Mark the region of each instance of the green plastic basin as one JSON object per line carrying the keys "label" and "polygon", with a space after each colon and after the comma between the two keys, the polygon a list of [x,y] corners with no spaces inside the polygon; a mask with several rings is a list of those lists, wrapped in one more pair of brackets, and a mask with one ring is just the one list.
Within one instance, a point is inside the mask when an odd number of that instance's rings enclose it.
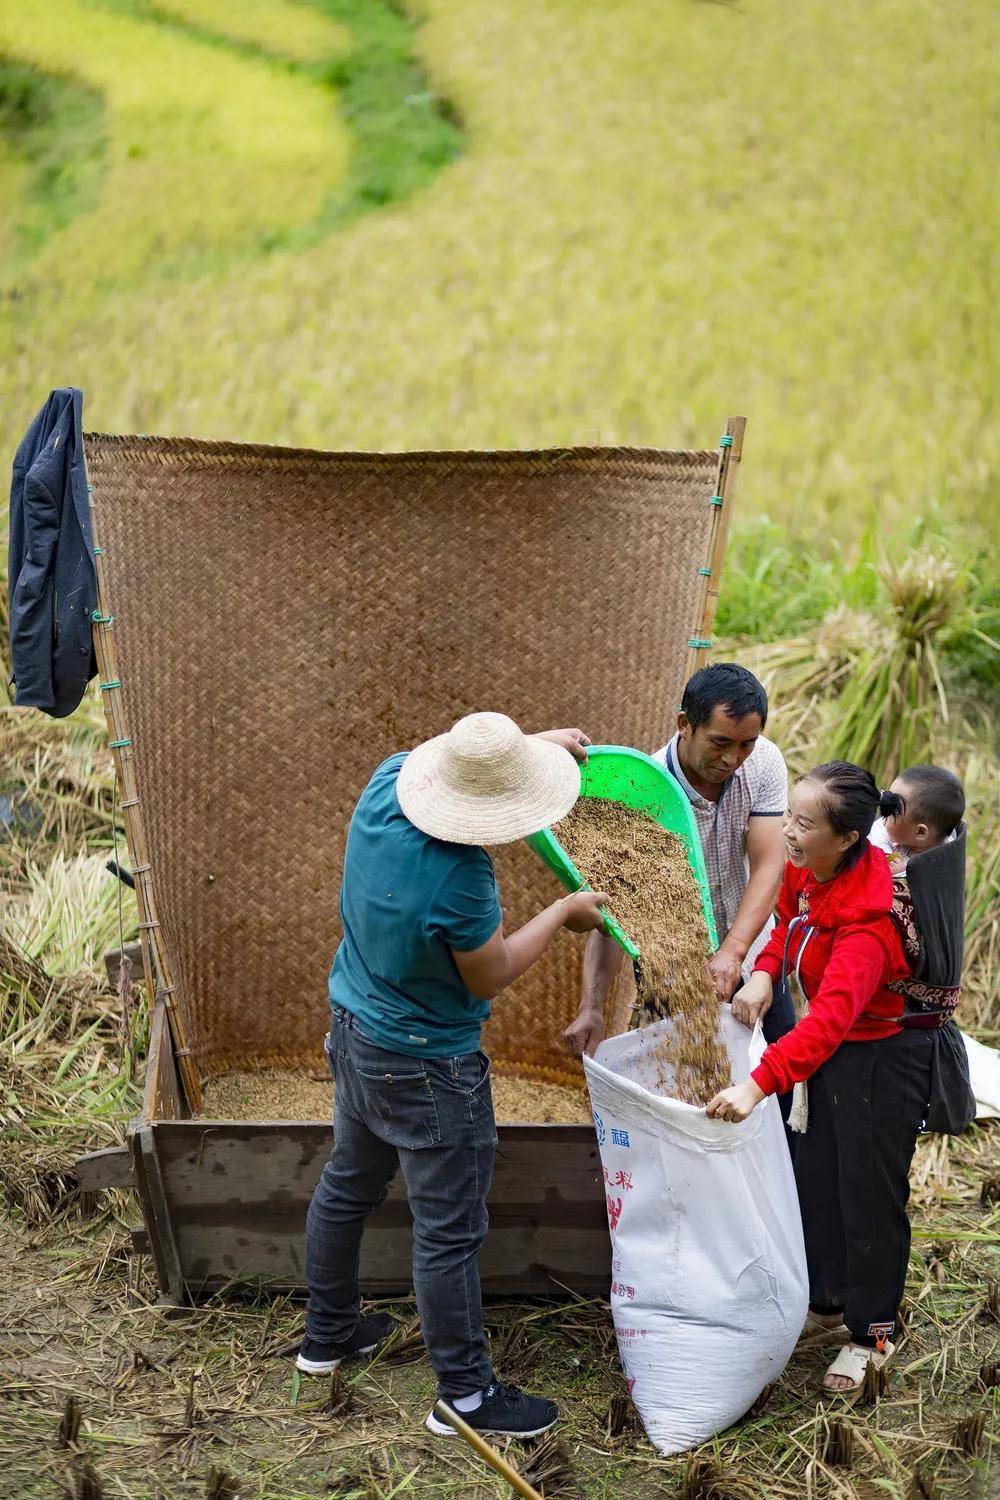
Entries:
{"label": "green plastic basin", "polygon": [[[640,751],[623,746],[593,746],[588,748],[588,763],[581,771],[581,796],[611,800],[647,814],[681,839],[699,890],[712,952],[718,943],[703,853],[690,803],[679,784],[662,764]],[[550,828],[527,837],[526,841],[570,892],[587,887],[587,883]],[[639,948],[610,913],[605,912],[605,930],[633,959],[641,957]]]}

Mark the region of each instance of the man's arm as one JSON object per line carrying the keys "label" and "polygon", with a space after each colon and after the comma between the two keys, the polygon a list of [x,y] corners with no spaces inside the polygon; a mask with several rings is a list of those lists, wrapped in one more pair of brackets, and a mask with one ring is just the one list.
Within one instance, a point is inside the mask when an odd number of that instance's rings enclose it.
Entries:
{"label": "man's arm", "polygon": [[603,930],[594,930],[589,938],[585,949],[583,965],[583,981],[580,1009],[577,1017],[563,1035],[570,1050],[575,1056],[592,1055],[605,1036],[604,1004],[612,983],[619,970],[624,956],[623,951]]}
{"label": "man's arm", "polygon": [[522,975],[541,955],[557,932],[564,926],[575,932],[587,932],[603,925],[603,917],[599,909],[608,899],[604,893],[582,890],[562,898],[535,916],[509,937],[504,936],[502,922],[484,945],[467,952],[451,949],[459,973],[472,993],[482,999],[491,998]]}
{"label": "man's arm", "polygon": [[740,982],[742,963],[774,909],[785,860],[785,850],[780,817],[750,815],[746,844],[749,867],[749,880],[732,926],[720,947],[708,962],[720,1002],[729,1000]]}

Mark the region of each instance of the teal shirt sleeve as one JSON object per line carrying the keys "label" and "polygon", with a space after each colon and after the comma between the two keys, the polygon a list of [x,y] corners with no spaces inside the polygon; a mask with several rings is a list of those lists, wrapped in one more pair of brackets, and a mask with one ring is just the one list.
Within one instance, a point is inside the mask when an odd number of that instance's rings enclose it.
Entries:
{"label": "teal shirt sleeve", "polygon": [[483,849],[469,849],[466,857],[459,860],[443,879],[432,897],[426,916],[426,928],[429,934],[439,938],[450,948],[460,952],[470,952],[484,945],[501,924],[502,914],[492,861]]}

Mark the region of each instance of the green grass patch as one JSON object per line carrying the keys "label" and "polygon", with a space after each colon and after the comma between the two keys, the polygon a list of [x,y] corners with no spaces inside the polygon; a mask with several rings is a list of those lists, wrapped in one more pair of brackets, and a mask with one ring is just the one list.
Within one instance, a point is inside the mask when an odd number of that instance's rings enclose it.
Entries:
{"label": "green grass patch", "polygon": [[340,93],[344,116],[353,132],[354,146],[347,185],[339,200],[332,202],[323,227],[345,222],[370,209],[404,201],[427,185],[437,173],[463,152],[463,136],[454,105],[435,91],[413,50],[413,23],[403,7],[386,0],[312,0],[325,15],[351,28],[352,42],[347,54],[330,62],[323,72],[326,82]]}
{"label": "green grass patch", "polygon": [[44,72],[9,58],[0,57],[0,186],[11,191],[3,191],[5,227],[0,229],[0,248],[11,272],[16,274],[52,235],[67,226],[76,215],[97,204],[105,171],[104,105],[99,92],[76,80]]}
{"label": "green grass patch", "polygon": [[[185,40],[225,51],[309,80],[330,91],[332,109],[341,115],[350,135],[347,173],[326,195],[317,213],[305,223],[273,225],[237,247],[231,246],[226,256],[305,250],[367,212],[408,200],[462,153],[465,141],[454,105],[435,91],[413,49],[415,24],[403,7],[388,0],[307,0],[296,6],[285,0],[259,0],[246,14],[209,0],[87,0],[96,7],[152,24]],[[186,277],[221,269],[217,252],[177,267]],[[294,28],[288,28],[288,17],[301,16]]]}

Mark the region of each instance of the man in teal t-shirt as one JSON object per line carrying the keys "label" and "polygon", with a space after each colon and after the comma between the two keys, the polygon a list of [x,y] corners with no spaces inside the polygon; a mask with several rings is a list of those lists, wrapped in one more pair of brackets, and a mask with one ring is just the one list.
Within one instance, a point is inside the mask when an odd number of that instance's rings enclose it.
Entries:
{"label": "man in teal t-shirt", "polygon": [[[584,933],[602,925],[600,893],[580,892],[555,902],[507,937],[492,862],[483,845],[516,841],[565,817],[579,794],[578,760],[585,760],[587,738],[575,729],[526,737],[508,717],[488,713],[470,715],[440,737],[381,763],[357,804],[348,832],[340,905],[343,934],[328,980],[332,1015],[328,1052],[336,1083],[333,1151],[314,1194],[307,1221],[308,1316],[298,1369],[325,1374],[350,1355],[370,1352],[389,1334],[390,1318],[360,1315],[357,1276],[364,1219],[383,1200],[397,1168],[402,1172],[413,1219],[413,1277],[423,1333],[442,1395],[478,1430],[527,1438],[551,1426],[559,1414],[554,1404],[498,1382],[487,1357],[476,1256],[487,1228],[486,1200],[497,1142],[487,1059],[479,1047],[491,999],[532,965],[562,927]],[[454,1431],[431,1414],[426,1425],[441,1436]]]}
{"label": "man in teal t-shirt", "polygon": [[330,974],[330,1005],[350,1011],[381,1046],[416,1056],[451,1057],[479,1050],[482,1025],[489,1013],[489,1001],[475,997],[464,981],[449,950],[471,951],[484,945],[501,923],[502,915],[492,861],[484,848],[443,842],[422,832],[404,816],[396,795],[396,781],[406,756],[398,753],[380,765],[357,805],[348,833],[340,905],[343,937]]}

